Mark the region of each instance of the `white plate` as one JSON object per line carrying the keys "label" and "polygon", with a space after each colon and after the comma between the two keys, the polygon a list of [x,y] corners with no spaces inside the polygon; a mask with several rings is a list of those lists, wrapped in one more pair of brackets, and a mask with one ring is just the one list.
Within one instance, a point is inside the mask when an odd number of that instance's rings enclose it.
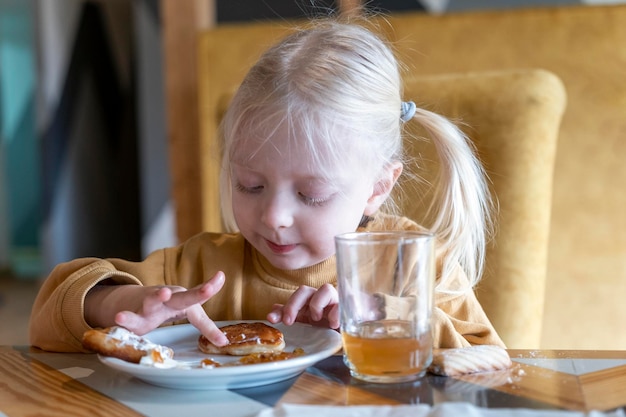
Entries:
{"label": "white plate", "polygon": [[[194,367],[188,369],[182,368],[161,369],[150,366],[127,362],[116,358],[99,356],[100,361],[111,368],[125,372],[153,385],[171,388],[197,390],[226,389],[238,389],[274,383],[296,376],[315,363],[332,355],[340,349],[342,344],[340,334],[334,330],[296,323],[290,326],[281,324],[271,325],[283,332],[286,344],[285,351],[290,352],[299,347],[306,353],[302,356],[282,361],[257,364],[206,369]],[[144,336],[151,342],[171,347],[175,353],[175,359],[181,362],[198,364],[201,360],[209,357],[221,363],[238,360],[238,357],[203,354],[197,347],[199,331],[190,324],[184,324],[156,329]],[[219,327],[244,321],[245,320],[216,322]]]}

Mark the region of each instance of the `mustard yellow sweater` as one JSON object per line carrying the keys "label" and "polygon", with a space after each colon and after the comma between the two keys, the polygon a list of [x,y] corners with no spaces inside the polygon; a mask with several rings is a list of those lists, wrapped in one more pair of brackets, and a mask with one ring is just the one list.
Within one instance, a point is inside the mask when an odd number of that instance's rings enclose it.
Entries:
{"label": "mustard yellow sweater", "polygon": [[[84,300],[88,291],[103,280],[119,284],[144,285],[176,285],[191,288],[209,279],[220,270],[225,273],[226,280],[222,290],[203,305],[209,317],[215,320],[264,319],[274,303],[285,303],[291,294],[302,285],[318,287],[325,283],[336,284],[336,268],[334,256],[314,266],[296,270],[281,270],[274,267],[239,234],[201,233],[176,247],[157,250],[140,263],[117,259],[82,258],[58,265],[44,283],[33,305],[30,326],[30,340],[32,345],[46,350],[64,352],[84,351],[81,342],[82,334],[90,328],[84,319]],[[495,344],[504,346],[471,290],[459,295],[446,294],[439,289],[435,294],[433,317],[433,338],[435,347],[458,347],[476,344]],[[362,230],[422,230],[420,226],[407,218],[380,214]],[[446,282],[450,289],[463,288],[467,283],[467,278],[459,267],[458,273]]]}

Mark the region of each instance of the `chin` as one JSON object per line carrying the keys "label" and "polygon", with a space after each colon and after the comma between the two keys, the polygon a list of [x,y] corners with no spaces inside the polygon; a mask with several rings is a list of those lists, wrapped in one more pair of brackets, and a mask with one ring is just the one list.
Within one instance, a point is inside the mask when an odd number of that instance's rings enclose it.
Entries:
{"label": "chin", "polygon": [[304,268],[311,265],[310,263],[299,261],[292,259],[286,259],[283,257],[279,257],[274,256],[267,258],[272,265],[277,268],[285,270],[294,270]]}
{"label": "chin", "polygon": [[320,262],[320,261],[293,255],[278,255],[271,253],[265,253],[263,254],[266,258],[274,267],[285,270],[295,270],[305,268],[316,264]]}

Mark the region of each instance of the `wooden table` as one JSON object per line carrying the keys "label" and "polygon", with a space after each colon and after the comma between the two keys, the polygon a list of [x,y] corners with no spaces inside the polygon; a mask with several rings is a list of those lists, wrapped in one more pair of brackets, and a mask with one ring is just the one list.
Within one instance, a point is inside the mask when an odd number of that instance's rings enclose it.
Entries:
{"label": "wooden table", "polygon": [[276,384],[238,390],[186,391],[156,387],[105,366],[94,355],[50,353],[27,347],[0,347],[0,416],[44,415],[49,416],[83,415],[134,416],[206,415],[209,409],[212,415],[253,416],[265,409],[281,404],[371,405],[388,404],[437,404],[453,401],[463,401],[487,408],[509,408],[560,409],[584,411],[626,409],[626,351],[565,351],[509,350],[515,364],[511,371],[495,374],[469,375],[453,379],[428,375],[416,383],[393,385],[366,384],[351,378],[338,354],[320,362],[299,376]]}

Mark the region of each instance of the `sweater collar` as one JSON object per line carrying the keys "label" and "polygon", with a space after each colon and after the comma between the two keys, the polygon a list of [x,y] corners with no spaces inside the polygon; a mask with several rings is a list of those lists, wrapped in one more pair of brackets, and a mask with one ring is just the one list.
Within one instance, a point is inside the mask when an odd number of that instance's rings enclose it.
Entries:
{"label": "sweater collar", "polygon": [[262,280],[273,286],[284,288],[296,289],[302,285],[305,285],[317,288],[326,283],[336,285],[336,261],[334,255],[319,263],[305,268],[290,270],[286,270],[274,267],[263,255],[246,242],[252,261],[252,265]]}

